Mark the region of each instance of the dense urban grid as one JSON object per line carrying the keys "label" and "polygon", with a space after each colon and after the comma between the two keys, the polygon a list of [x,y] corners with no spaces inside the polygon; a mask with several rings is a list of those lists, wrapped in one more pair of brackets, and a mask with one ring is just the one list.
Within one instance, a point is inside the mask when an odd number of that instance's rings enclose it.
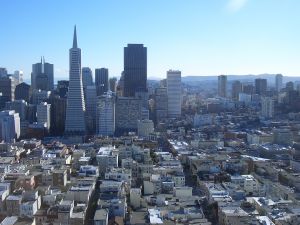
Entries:
{"label": "dense urban grid", "polygon": [[168,70],[164,80],[147,80],[147,48],[142,44],[128,44],[124,49],[124,69],[119,79],[110,76],[107,68],[95,68],[95,82],[91,68],[81,66],[81,50],[77,42],[77,33],[75,26],[72,47],[69,51],[69,80],[61,80],[54,84],[54,66],[42,57],[40,62],[32,64],[31,84],[23,83],[23,73],[19,70],[10,75],[5,68],[0,68],[0,176],[0,225],[72,225],[89,224],[100,225],[117,224],[140,225],[145,224],[196,225],[238,225],[242,224],[261,225],[300,225],[300,80],[279,74],[252,76],[182,77],[179,70]]}

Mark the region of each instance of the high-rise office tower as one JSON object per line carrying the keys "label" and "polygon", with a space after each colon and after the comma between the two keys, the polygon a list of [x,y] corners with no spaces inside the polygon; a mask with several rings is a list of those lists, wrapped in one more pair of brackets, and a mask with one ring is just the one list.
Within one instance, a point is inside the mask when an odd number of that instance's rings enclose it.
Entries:
{"label": "high-rise office tower", "polygon": [[278,92],[282,89],[283,85],[283,75],[281,74],[277,74],[275,77],[275,81],[276,91]]}
{"label": "high-rise office tower", "polygon": [[261,111],[261,115],[266,118],[272,118],[274,115],[274,100],[270,97],[262,97],[261,102],[261,107],[262,105]]}
{"label": "high-rise office tower", "polygon": [[11,76],[5,76],[0,78],[0,93],[2,93],[0,101],[0,109],[1,111],[4,107],[6,102],[9,101],[13,101],[15,98],[15,90],[16,84],[15,79]]}
{"label": "high-rise office tower", "polygon": [[54,95],[54,94],[50,96],[49,102],[51,105],[51,112],[50,119],[51,117],[50,124],[51,134],[60,136],[63,135],[65,127],[66,110],[66,106],[67,100],[65,97],[61,97],[58,95]]}
{"label": "high-rise office tower", "polygon": [[33,90],[31,98],[31,103],[36,105],[42,102],[46,102],[49,98],[51,93],[50,91],[40,90]]}
{"label": "high-rise office tower", "polygon": [[267,89],[267,79],[258,78],[256,79],[255,80],[255,93],[261,95],[266,95]]}
{"label": "high-rise office tower", "polygon": [[161,87],[155,89],[155,118],[157,123],[164,119],[166,119],[168,115],[168,101],[167,88]]}
{"label": "high-rise office tower", "polygon": [[108,91],[108,69],[106,68],[98,68],[100,69],[95,69],[95,84],[97,92],[97,96],[101,96],[102,95]]}
{"label": "high-rise office tower", "polygon": [[29,103],[31,96],[31,86],[28,84],[24,82],[23,82],[19,84],[18,84],[15,89],[15,99],[18,100],[22,100],[22,99],[26,101],[28,103]]}
{"label": "high-rise office tower", "polygon": [[113,96],[111,92],[109,92],[105,94],[99,97],[98,96],[97,109],[97,134],[100,135],[106,136],[110,136],[114,135],[115,129],[115,96]]}
{"label": "high-rise office tower", "polygon": [[47,63],[46,63],[44,58],[41,58],[41,62],[32,65],[31,82],[32,89],[51,90],[53,90],[54,86],[54,68],[53,64]]}
{"label": "high-rise office tower", "polygon": [[218,78],[218,96],[221,97],[226,98],[227,94],[227,76],[225,75],[219,75]]}
{"label": "high-rise office tower", "polygon": [[94,134],[96,129],[96,115],[97,99],[96,88],[93,84],[92,86],[87,86],[85,90],[86,96],[86,125],[88,134]]}
{"label": "high-rise office tower", "polygon": [[287,92],[295,90],[294,89],[294,83],[291,81],[290,81],[286,83],[286,90]]}
{"label": "high-rise office tower", "polygon": [[5,142],[10,143],[14,142],[14,141],[20,137],[20,118],[18,113],[17,113],[13,110],[7,110],[5,111],[1,111],[0,114],[0,139]]}
{"label": "high-rise office tower", "polygon": [[137,129],[137,121],[141,119],[142,119],[142,102],[139,98],[131,97],[119,97],[116,99],[115,114],[115,121],[116,132],[121,134],[124,132],[132,131],[136,131]]}
{"label": "high-rise office tower", "polygon": [[121,74],[121,76],[118,82],[116,89],[117,96],[124,96],[124,70]]}
{"label": "high-rise office tower", "polygon": [[69,85],[67,101],[66,117],[65,128],[65,135],[85,135],[85,105],[83,89],[81,71],[81,49],[77,47],[77,42],[76,25],[74,31],[73,41],[73,45],[69,52],[70,61],[69,66],[70,66],[69,73]]}
{"label": "high-rise office tower", "polygon": [[13,75],[18,85],[19,84],[23,82],[23,71],[17,70],[13,73],[15,74]]}
{"label": "high-rise office tower", "polygon": [[19,113],[20,120],[22,121],[26,120],[27,116],[27,102],[24,100],[14,100],[16,101],[12,101],[6,102],[5,106],[5,110],[13,110],[17,113]]}
{"label": "high-rise office tower", "polygon": [[113,77],[114,78],[110,78],[109,81],[109,87],[110,91],[115,92],[116,92],[117,84],[117,78]]}
{"label": "high-rise office tower", "polygon": [[242,87],[242,92],[246,94],[252,95],[254,92],[254,88],[253,84],[243,84]]}
{"label": "high-rise office tower", "polygon": [[128,44],[124,49],[124,93],[123,93],[125,97],[135,96],[135,92],[146,92],[147,90],[147,48],[142,45],[144,44]]}
{"label": "high-rise office tower", "polygon": [[51,109],[51,105],[45,102],[41,102],[41,103],[37,105],[37,121],[39,124],[43,124],[48,131],[50,130],[51,116],[50,117]]}
{"label": "high-rise office tower", "polygon": [[8,75],[7,70],[6,68],[0,67],[0,79],[2,77],[6,77]]}
{"label": "high-rise office tower", "polygon": [[168,71],[167,72],[167,85],[168,105],[168,117],[174,118],[182,116],[181,115],[181,103],[182,99],[181,92],[181,71],[178,71],[170,70]]}
{"label": "high-rise office tower", "polygon": [[232,99],[234,100],[238,100],[239,93],[243,92],[242,91],[242,85],[240,81],[234,81],[232,84]]}
{"label": "high-rise office tower", "polygon": [[94,85],[93,84],[92,70],[88,67],[83,67],[82,70],[82,77],[83,87],[84,89],[88,86]]}

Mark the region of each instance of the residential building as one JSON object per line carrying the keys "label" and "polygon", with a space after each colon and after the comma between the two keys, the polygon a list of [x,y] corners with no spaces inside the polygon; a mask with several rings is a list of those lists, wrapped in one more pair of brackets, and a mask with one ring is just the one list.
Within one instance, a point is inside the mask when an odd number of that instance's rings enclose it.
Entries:
{"label": "residential building", "polygon": [[152,120],[138,120],[138,135],[139,137],[148,138],[150,134],[154,132],[154,124]]}
{"label": "residential building", "polygon": [[156,88],[155,91],[155,118],[157,123],[168,117],[168,99],[167,88],[161,87],[163,88]]}
{"label": "residential building", "polygon": [[141,117],[142,104],[140,99],[139,98],[127,97],[118,97],[116,100],[115,119],[115,123],[116,129],[119,133],[131,131],[137,131],[137,121],[142,118]]}
{"label": "residential building", "polygon": [[242,85],[240,81],[234,81],[232,84],[232,99],[234,100],[238,100],[239,94],[240,93],[242,92]]}
{"label": "residential building", "polygon": [[261,115],[266,118],[273,118],[274,114],[274,100],[270,97],[263,97],[261,100]]}
{"label": "residential building", "polygon": [[221,97],[226,98],[227,96],[227,76],[225,75],[219,75],[218,78],[218,96]]}
{"label": "residential building", "polygon": [[168,117],[173,118],[180,117],[181,115],[181,103],[182,99],[181,94],[181,71],[178,71],[170,70],[168,71],[167,72],[167,94],[168,98],[167,102],[168,108]]}
{"label": "residential building", "polygon": [[97,119],[96,125],[97,123],[97,134],[100,135],[106,136],[110,136],[114,135],[115,129],[115,96],[110,92],[98,97],[97,108],[96,121]]}
{"label": "residential building", "polygon": [[13,142],[20,137],[20,120],[19,113],[17,113],[13,110],[8,110],[0,112],[0,138],[5,142],[9,143]]}
{"label": "residential building", "polygon": [[51,121],[51,105],[45,102],[41,102],[41,103],[37,105],[37,122],[41,124],[44,124],[45,128],[49,131],[50,131]]}

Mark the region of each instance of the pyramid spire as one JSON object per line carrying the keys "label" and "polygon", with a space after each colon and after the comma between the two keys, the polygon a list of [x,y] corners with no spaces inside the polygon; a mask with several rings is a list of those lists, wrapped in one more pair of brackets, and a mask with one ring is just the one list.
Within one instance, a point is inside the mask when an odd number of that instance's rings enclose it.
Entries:
{"label": "pyramid spire", "polygon": [[73,42],[73,48],[77,48],[77,39],[76,28],[76,24],[74,28]]}

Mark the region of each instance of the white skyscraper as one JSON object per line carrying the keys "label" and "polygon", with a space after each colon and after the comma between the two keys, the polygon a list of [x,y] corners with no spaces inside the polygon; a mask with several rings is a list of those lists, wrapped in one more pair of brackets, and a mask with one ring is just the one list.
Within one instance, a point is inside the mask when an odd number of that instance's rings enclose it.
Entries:
{"label": "white skyscraper", "polygon": [[110,136],[114,135],[115,129],[115,97],[109,92],[106,94],[98,97],[97,112],[97,134],[100,135],[106,136]]}
{"label": "white skyscraper", "polygon": [[66,117],[65,128],[65,135],[85,135],[85,103],[84,99],[82,79],[81,72],[81,49],[77,47],[77,43],[76,26],[75,26],[74,30],[73,43],[73,47],[69,51],[70,62],[69,63],[70,68],[69,73],[69,87],[67,101]]}
{"label": "white skyscraper", "polygon": [[0,137],[2,141],[10,143],[14,142],[14,141],[20,137],[20,120],[19,113],[17,113],[13,110],[6,110],[0,112]]}
{"label": "white skyscraper", "polygon": [[18,84],[23,82],[23,71],[17,70],[13,73],[15,74],[13,75],[17,83]]}
{"label": "white skyscraper", "polygon": [[90,86],[87,86],[85,90],[86,99],[85,104],[86,102],[86,120],[87,130],[89,134],[94,134],[96,129],[96,113],[97,101],[96,86],[94,85]]}
{"label": "white skyscraper", "polygon": [[274,115],[274,100],[270,97],[263,97],[261,101],[262,108],[261,111],[261,115],[265,118],[272,118]]}
{"label": "white skyscraper", "polygon": [[181,93],[181,71],[176,71],[170,70],[168,71],[167,72],[167,86],[168,106],[168,117],[173,118],[180,117],[181,115],[181,98],[182,100]]}
{"label": "white skyscraper", "polygon": [[46,103],[47,102],[43,102],[37,105],[37,122],[41,124],[46,124],[47,131],[48,130],[50,130],[50,121],[51,123],[50,116],[50,111],[51,105]]}
{"label": "white skyscraper", "polygon": [[278,92],[282,89],[283,85],[283,75],[282,74],[278,74],[275,76],[275,80],[276,90]]}

